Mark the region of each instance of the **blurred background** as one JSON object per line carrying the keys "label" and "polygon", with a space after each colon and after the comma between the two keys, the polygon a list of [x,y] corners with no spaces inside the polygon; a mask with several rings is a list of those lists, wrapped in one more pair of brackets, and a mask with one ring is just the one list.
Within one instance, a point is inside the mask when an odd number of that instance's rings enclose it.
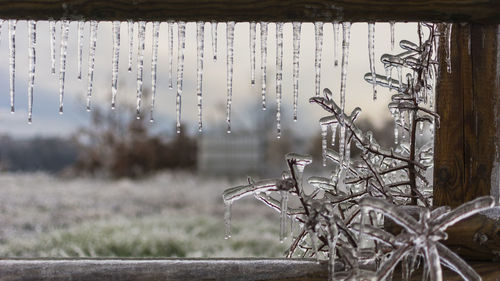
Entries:
{"label": "blurred background", "polygon": [[[18,21],[16,35],[16,113],[10,114],[7,22],[3,22],[0,45],[0,224],[0,256],[35,257],[90,256],[179,257],[202,257],[283,256],[288,241],[279,244],[279,214],[251,199],[233,205],[233,238],[224,240],[222,191],[226,188],[246,183],[246,175],[258,178],[279,177],[285,166],[284,155],[289,151],[312,154],[316,162],[306,170],[306,175],[328,173],[328,169],[321,166],[321,139],[318,121],[326,112],[307,102],[314,93],[314,27],[312,23],[303,23],[301,40],[298,121],[293,123],[292,46],[292,25],[288,22],[284,27],[282,138],[276,139],[275,105],[275,25],[269,24],[267,71],[267,111],[261,111],[260,32],[257,25],[256,85],[251,87],[250,77],[249,23],[238,23],[235,28],[232,133],[226,134],[226,68],[225,23],[218,24],[218,60],[213,60],[210,23],[205,25],[205,55],[203,81],[204,133],[197,132],[196,83],[196,27],[194,23],[187,23],[182,109],[182,129],[180,134],[175,133],[175,110],[177,47],[177,27],[174,25],[174,90],[168,87],[168,61],[169,57],[167,23],[161,23],[155,116],[155,123],[149,123],[151,76],[152,23],[147,24],[142,119],[135,119],[137,32],[137,23],[135,27],[132,72],[128,71],[128,31],[126,22],[121,25],[121,46],[118,85],[118,105],[115,111],[110,109],[112,41],[111,22],[100,22],[98,34],[92,112],[85,111],[87,75],[89,24],[85,25],[82,80],[77,79],[77,22],[71,22],[68,46],[64,115],[58,115],[59,96],[58,88],[60,22],[56,25],[56,75],[50,74],[49,22],[39,22],[37,26],[37,58],[34,97],[33,124],[27,124],[28,38],[26,21]],[[378,142],[386,146],[393,145],[393,122],[387,107],[391,94],[378,86],[378,100],[372,101],[372,86],[363,80],[364,74],[369,71],[366,22],[352,25],[347,85],[346,111],[358,106],[364,109],[357,122],[361,128],[373,131]],[[338,101],[340,85],[340,66],[334,67],[333,25],[325,22],[321,75],[321,88],[329,87]],[[389,24],[376,23],[376,58],[391,51]],[[404,39],[417,42],[416,23],[396,23],[396,41]],[[377,73],[384,74],[382,63],[376,59]],[[393,53],[402,51],[397,44]]]}

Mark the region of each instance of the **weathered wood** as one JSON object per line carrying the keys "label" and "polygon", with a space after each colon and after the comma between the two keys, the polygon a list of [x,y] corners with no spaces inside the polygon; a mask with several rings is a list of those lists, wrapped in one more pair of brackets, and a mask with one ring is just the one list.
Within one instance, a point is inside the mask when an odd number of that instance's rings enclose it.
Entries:
{"label": "weathered wood", "polygon": [[271,0],[258,1],[254,0],[105,0],[0,0],[0,18],[31,19],[46,20],[51,18],[110,20],[143,20],[154,21],[177,20],[196,21],[200,20],[237,21],[338,21],[443,21],[489,23],[500,23],[500,0],[375,0]]}
{"label": "weathered wood", "polygon": [[454,24],[451,45],[452,72],[448,73],[446,69],[444,45],[443,39],[440,49],[440,70],[437,90],[436,107],[437,112],[441,117],[441,127],[436,131],[435,145],[434,206],[448,205],[454,207],[477,197],[490,194],[492,189],[499,188],[492,181],[492,176],[498,168],[498,154],[497,148],[500,143],[496,136],[498,127],[495,121],[498,117],[496,108],[500,102],[500,87],[498,82],[500,71],[497,67],[498,47],[498,25],[468,25]]}
{"label": "weathered wood", "polygon": [[[498,281],[499,279],[498,269],[500,268],[500,263],[472,263],[470,264],[482,278],[482,281]],[[463,281],[464,279],[456,273],[449,269],[443,266],[443,280],[450,281]],[[419,281],[423,280],[422,277],[422,266],[416,272],[412,274],[411,281]],[[393,280],[402,280],[401,276],[402,276],[400,269],[397,269],[394,274]]]}

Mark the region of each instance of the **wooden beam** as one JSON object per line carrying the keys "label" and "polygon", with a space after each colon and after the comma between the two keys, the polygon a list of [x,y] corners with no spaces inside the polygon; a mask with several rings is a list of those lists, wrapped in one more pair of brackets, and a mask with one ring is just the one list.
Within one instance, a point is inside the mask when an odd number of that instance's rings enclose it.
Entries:
{"label": "wooden beam", "polygon": [[484,23],[500,23],[500,0],[346,0],[342,1],[338,0],[28,0],[0,0],[0,18],[9,19],[27,19],[46,20],[51,19],[92,20],[134,20],[157,21],[177,20],[194,21],[311,21],[349,21],[353,22],[380,21],[427,21],[442,22],[446,21]]}
{"label": "wooden beam", "polygon": [[454,24],[451,43],[451,73],[446,70],[444,41],[441,39],[440,56],[440,71],[437,89],[436,110],[441,117],[441,127],[436,131],[435,146],[434,194],[434,206],[448,205],[454,207],[480,196],[495,194],[498,188],[499,150],[500,144],[498,107],[500,103],[500,90],[498,60],[500,49],[498,43],[499,29],[498,25],[486,25],[474,24],[470,25]]}

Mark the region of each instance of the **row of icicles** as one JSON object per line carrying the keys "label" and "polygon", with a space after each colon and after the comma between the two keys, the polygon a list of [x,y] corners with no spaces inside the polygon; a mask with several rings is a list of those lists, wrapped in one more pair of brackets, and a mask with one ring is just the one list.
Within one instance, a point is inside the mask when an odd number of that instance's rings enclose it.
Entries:
{"label": "row of icicles", "polygon": [[[168,22],[169,54],[169,88],[173,88],[173,72],[174,24],[177,24],[178,38],[176,113],[176,126],[179,134],[181,125],[181,101],[183,89],[183,78],[186,22]],[[342,107],[345,103],[345,95],[351,23],[347,22],[339,23],[333,22],[335,66],[338,66],[338,46],[340,42],[340,27],[342,27],[341,83],[340,100]],[[276,95],[277,107],[276,111],[277,129],[277,138],[281,136],[281,111],[283,56],[283,23],[279,21],[276,25]],[[232,98],[234,38],[235,21],[226,22],[227,66],[227,95],[226,112],[227,132],[231,133],[231,110]],[[196,22],[197,48],[197,85],[196,89],[198,113],[198,128],[201,133],[203,126],[202,117],[204,42],[204,34],[205,22]],[[32,123],[33,93],[35,74],[36,50],[36,34],[37,22],[33,20],[27,21],[29,41],[28,123]],[[60,47],[59,90],[59,113],[63,114],[65,77],[66,67],[68,38],[70,21],[63,19],[60,23]],[[147,22],[141,20],[138,24],[137,74],[137,92],[136,107],[137,119],[140,115],[143,87],[144,59],[146,26]],[[293,21],[293,119],[297,121],[297,111],[299,80],[299,64],[301,27],[302,23]],[[114,110],[117,96],[119,53],[120,49],[120,30],[121,22],[115,20],[112,25],[113,53],[112,57],[111,106]],[[90,21],[90,31],[88,65],[88,79],[86,107],[90,112],[93,84],[96,46],[99,21]],[[9,46],[10,100],[11,112],[14,112],[15,86],[15,35],[17,20],[8,20]],[[260,22],[261,87],[262,109],[266,110],[266,77],[268,22]],[[155,103],[160,22],[153,22],[153,47],[151,68],[152,86],[151,116],[149,121],[154,122],[154,107]],[[323,36],[323,22],[315,22],[315,95],[320,96],[320,82]],[[250,38],[251,84],[255,87],[257,22],[251,22],[249,33]],[[375,23],[368,23],[368,46],[370,70],[374,82],[376,77],[374,48],[375,40]],[[51,69],[53,75],[56,71],[56,21],[49,21],[50,41]],[[78,79],[82,79],[82,69],[83,37],[85,21],[78,21],[78,50],[77,54],[78,66]],[[128,71],[132,71],[132,62],[135,22],[128,21]],[[217,38],[218,22],[211,22],[212,52],[214,61],[217,60]],[[394,22],[390,22],[390,37],[392,49],[394,48]],[[373,83],[373,99],[377,98],[376,83]],[[448,39],[451,32],[451,27],[446,29]],[[449,39],[448,41],[447,62],[449,61]]]}

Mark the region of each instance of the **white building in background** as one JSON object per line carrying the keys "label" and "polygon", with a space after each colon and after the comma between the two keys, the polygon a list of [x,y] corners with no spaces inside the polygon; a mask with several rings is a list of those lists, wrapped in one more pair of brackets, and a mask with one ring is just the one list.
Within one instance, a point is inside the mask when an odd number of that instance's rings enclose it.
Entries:
{"label": "white building in background", "polygon": [[199,172],[216,176],[226,176],[253,175],[263,173],[266,165],[266,154],[267,148],[265,138],[257,134],[246,133],[240,134],[230,133],[232,134],[206,134],[199,138],[197,153],[197,166]]}

